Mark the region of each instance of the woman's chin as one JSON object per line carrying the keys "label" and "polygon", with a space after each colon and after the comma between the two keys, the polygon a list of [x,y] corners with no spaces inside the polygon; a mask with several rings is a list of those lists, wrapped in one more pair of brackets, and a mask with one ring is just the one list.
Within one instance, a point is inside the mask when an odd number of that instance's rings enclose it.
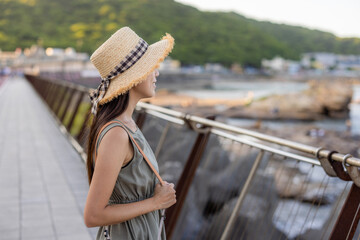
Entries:
{"label": "woman's chin", "polygon": [[155,97],[156,93],[155,88],[152,92],[150,97]]}
{"label": "woman's chin", "polygon": [[155,90],[153,94],[148,94],[142,97],[144,98],[141,99],[148,99],[154,97],[155,97],[156,93],[155,95]]}

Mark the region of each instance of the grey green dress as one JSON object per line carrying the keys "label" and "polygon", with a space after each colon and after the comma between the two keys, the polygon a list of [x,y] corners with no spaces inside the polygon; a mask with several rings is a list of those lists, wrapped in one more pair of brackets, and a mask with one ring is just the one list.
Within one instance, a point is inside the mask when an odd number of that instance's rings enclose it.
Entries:
{"label": "grey green dress", "polygon": [[[155,185],[159,182],[133,141],[133,140],[129,137],[134,149],[134,155],[131,161],[124,166],[122,168],[118,176],[111,196],[109,200],[109,204],[118,204],[129,203],[143,200],[152,197],[154,193]],[[126,239],[126,240],[137,239],[152,239],[156,240],[158,235],[158,230],[160,219],[160,211],[158,210],[137,217],[121,223],[108,226],[111,240]],[[125,127],[131,134],[158,172],[158,165],[154,154],[152,150],[138,126],[135,132],[119,121],[115,120],[120,123],[113,123],[106,127],[100,134],[98,142],[96,144],[96,151],[101,140],[106,133],[112,128],[116,126]],[[96,240],[106,239],[104,236],[104,226],[99,228]],[[162,239],[166,239],[165,230],[163,226],[161,235]]]}

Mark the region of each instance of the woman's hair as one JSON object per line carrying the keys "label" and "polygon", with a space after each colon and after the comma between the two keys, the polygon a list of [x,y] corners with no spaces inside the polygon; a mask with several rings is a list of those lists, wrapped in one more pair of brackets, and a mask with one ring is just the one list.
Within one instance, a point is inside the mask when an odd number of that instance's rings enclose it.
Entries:
{"label": "woman's hair", "polygon": [[94,152],[96,143],[96,139],[102,126],[103,126],[108,122],[112,120],[124,112],[128,106],[129,100],[129,91],[124,94],[119,96],[111,101],[102,105],[99,105],[97,112],[92,121],[88,140],[87,151],[87,165],[88,181],[90,185],[94,170]]}

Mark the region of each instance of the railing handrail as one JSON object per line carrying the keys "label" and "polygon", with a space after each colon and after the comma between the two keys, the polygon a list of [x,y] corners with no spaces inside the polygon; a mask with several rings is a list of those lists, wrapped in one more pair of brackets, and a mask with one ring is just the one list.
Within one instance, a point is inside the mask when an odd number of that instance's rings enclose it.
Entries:
{"label": "railing handrail", "polygon": [[[62,86],[67,87],[73,89],[75,89],[80,92],[88,93],[90,91],[88,90],[93,90],[92,88],[86,87],[79,84],[62,80],[56,78],[52,78],[51,81],[52,82],[54,82]],[[45,81],[49,81],[49,80],[40,76],[36,76],[38,77]]]}
{"label": "railing handrail", "polygon": [[[316,157],[311,161],[315,164],[318,157],[323,158],[329,158],[330,154],[331,159],[342,163],[346,158],[346,163],[353,166],[360,167],[360,159],[352,156],[349,157],[348,154],[335,153],[322,147],[315,147],[300,143],[264,134],[246,129],[230,125],[201,117],[159,106],[154,105],[140,101],[136,104],[138,110],[144,109],[148,113],[154,115],[154,111],[158,113],[156,116],[163,119],[180,124],[184,121],[197,123],[202,125],[237,134],[240,134],[252,137],[270,143],[279,144],[277,145],[288,147],[306,154],[310,154]],[[76,83],[70,83],[56,79],[52,79],[57,83],[64,86],[75,89],[82,92],[90,92],[94,88],[85,87]],[[48,81],[45,77],[41,79]],[[271,148],[275,151],[279,149]],[[304,157],[299,155],[300,158]]]}
{"label": "railing handrail", "polygon": [[[174,117],[181,119],[185,121],[191,121],[202,124],[206,126],[239,134],[250,136],[270,143],[274,143],[279,145],[284,146],[306,153],[310,154],[315,156],[318,151],[318,156],[321,157],[327,158],[331,152],[330,150],[323,149],[319,147],[314,147],[307,145],[284,139],[276,137],[271,136],[242,128],[228,125],[217,121],[211,120],[204,118],[173,110],[150,104],[142,102],[138,102],[138,106],[143,109],[155,111]],[[345,161],[349,164],[355,166],[360,167],[360,159],[355,157],[350,157]],[[331,154],[331,158],[339,162],[343,162],[343,158],[347,155],[339,153]]]}

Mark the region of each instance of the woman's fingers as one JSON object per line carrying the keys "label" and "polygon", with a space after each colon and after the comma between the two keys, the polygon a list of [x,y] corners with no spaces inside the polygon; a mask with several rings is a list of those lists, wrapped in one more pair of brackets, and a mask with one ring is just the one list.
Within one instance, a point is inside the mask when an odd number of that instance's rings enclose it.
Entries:
{"label": "woman's fingers", "polygon": [[169,183],[166,181],[164,181],[165,186],[166,185],[170,185],[173,189],[174,188],[174,184],[173,183]]}

